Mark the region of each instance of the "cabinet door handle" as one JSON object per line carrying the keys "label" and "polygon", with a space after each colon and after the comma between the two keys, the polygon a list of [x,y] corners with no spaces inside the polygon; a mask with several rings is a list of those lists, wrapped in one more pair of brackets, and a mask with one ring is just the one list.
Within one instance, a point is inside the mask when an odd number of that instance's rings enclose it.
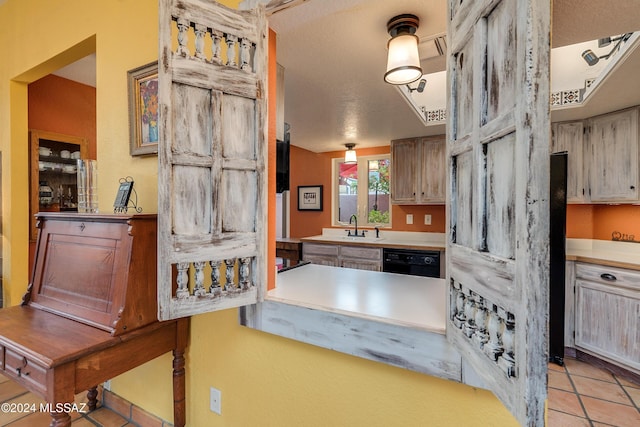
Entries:
{"label": "cabinet door handle", "polygon": [[632,190],[635,190],[635,186],[631,185],[633,186],[630,186],[631,191]]}
{"label": "cabinet door handle", "polygon": [[608,273],[604,273],[599,276],[604,280],[609,281],[616,281],[617,279],[615,275]]}

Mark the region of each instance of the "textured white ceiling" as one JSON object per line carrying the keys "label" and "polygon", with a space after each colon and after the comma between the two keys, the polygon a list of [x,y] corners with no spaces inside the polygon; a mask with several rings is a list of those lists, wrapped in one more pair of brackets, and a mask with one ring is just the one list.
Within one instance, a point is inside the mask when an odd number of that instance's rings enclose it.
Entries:
{"label": "textured white ceiling", "polygon": [[[401,13],[415,13],[421,20],[417,35],[423,40],[446,32],[446,0],[311,0],[269,17],[269,24],[277,33],[277,61],[285,67],[285,121],[291,125],[292,144],[317,152],[341,150],[347,142],[354,142],[359,147],[388,145],[392,139],[445,133],[444,125],[425,127],[413,110],[394,87],[383,82],[383,75],[386,66],[387,20]],[[554,0],[553,5],[553,46],[558,47],[640,29],[640,0]],[[640,103],[640,93],[637,89],[637,76],[640,69],[640,49],[580,108],[552,112],[553,120],[576,119]],[[95,86],[95,56],[55,73],[64,77]],[[445,69],[444,57],[422,61],[425,74]]]}
{"label": "textured white ceiling", "polygon": [[[421,20],[418,35],[422,39],[446,32],[446,0],[311,0],[270,17],[270,25],[277,33],[277,61],[285,67],[285,121],[291,125],[291,138],[292,144],[317,152],[341,150],[346,142],[354,142],[359,147],[387,145],[392,139],[445,133],[444,125],[424,127],[412,109],[393,86],[384,83],[382,77],[385,70],[387,34],[386,23],[389,18],[402,13],[415,13]],[[555,0],[553,6],[553,47],[562,46],[640,29],[640,0]],[[553,120],[570,120],[640,103],[640,91],[628,89],[636,82],[627,79],[633,74],[634,61],[629,62],[631,70],[620,74],[626,78],[612,78],[607,81],[608,88],[604,87],[581,108],[553,113]],[[441,58],[424,62],[425,73],[444,69],[445,63]]]}

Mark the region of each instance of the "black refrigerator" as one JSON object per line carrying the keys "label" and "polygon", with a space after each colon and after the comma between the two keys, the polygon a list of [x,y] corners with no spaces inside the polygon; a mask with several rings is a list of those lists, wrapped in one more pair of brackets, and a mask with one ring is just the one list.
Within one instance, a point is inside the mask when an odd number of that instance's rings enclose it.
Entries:
{"label": "black refrigerator", "polygon": [[550,247],[549,288],[549,361],[562,366],[564,354],[565,274],[566,252],[566,213],[567,199],[566,195],[567,189],[567,152],[550,154],[550,235],[549,241]]}

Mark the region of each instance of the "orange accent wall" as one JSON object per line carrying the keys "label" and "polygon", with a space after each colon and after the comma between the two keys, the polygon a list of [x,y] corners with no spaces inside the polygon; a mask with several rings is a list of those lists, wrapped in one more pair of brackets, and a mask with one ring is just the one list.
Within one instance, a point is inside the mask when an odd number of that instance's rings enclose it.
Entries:
{"label": "orange accent wall", "polygon": [[579,238],[603,240],[612,240],[614,231],[626,236],[627,240],[631,238],[636,241],[640,241],[640,206],[636,205],[568,205],[567,210],[567,231],[566,233],[568,238]]}
{"label": "orange accent wall", "polygon": [[[323,228],[331,228],[331,173],[332,159],[341,157],[345,154],[341,151],[321,153],[315,153],[292,145],[290,156],[290,178],[291,192],[290,233],[291,237],[303,237],[321,234]],[[416,206],[408,205],[392,205],[392,231],[445,232],[445,205]],[[297,186],[302,185],[323,185],[323,212],[297,211]],[[391,151],[389,146],[356,149],[358,156],[364,156],[380,154],[387,154]],[[406,225],[406,214],[414,214],[414,224]],[[424,214],[432,215],[432,225],[424,225]]]}
{"label": "orange accent wall", "polygon": [[[270,29],[269,32],[268,45],[269,49],[268,56],[268,179],[268,216],[267,225],[268,229],[267,267],[275,266],[276,214],[276,201],[275,197],[276,191],[276,87],[277,64],[276,57],[276,33]],[[275,288],[275,278],[273,274],[268,274],[267,290]]]}
{"label": "orange accent wall", "polygon": [[593,239],[606,240],[612,240],[613,233],[616,232],[626,235],[626,239],[632,239],[636,241],[640,241],[640,206],[636,205],[595,205],[593,211]]}
{"label": "orange accent wall", "polygon": [[[88,142],[88,156],[96,160],[96,91],[94,87],[78,83],[74,81],[53,75],[48,75],[28,85],[28,129],[37,129],[62,134],[87,138]],[[29,247],[29,271],[31,271],[34,259],[35,242],[30,242]],[[24,142],[28,145],[29,141]]]}
{"label": "orange accent wall", "polygon": [[593,211],[594,205],[567,205],[566,236],[568,238],[580,238],[589,239],[593,238],[593,223],[594,225]]}
{"label": "orange accent wall", "polygon": [[54,75],[49,75],[28,85],[28,125],[30,129],[34,129],[87,138],[89,147],[89,157],[95,159],[96,155],[96,91],[94,87],[82,84]]}

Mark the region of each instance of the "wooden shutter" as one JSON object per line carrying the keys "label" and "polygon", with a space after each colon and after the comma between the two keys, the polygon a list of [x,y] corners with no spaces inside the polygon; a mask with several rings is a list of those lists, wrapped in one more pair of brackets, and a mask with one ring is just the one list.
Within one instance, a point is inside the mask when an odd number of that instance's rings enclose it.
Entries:
{"label": "wooden shutter", "polygon": [[164,320],[255,303],[261,300],[266,288],[266,219],[267,215],[266,188],[266,105],[267,28],[263,5],[252,11],[232,10],[213,1],[197,0],[160,0],[159,112],[160,116],[158,236],[158,281],[159,319]]}
{"label": "wooden shutter", "polygon": [[548,199],[550,125],[549,120],[549,76],[550,2],[546,0],[449,0],[448,40],[452,47],[448,61],[448,116],[447,149],[450,168],[447,217],[450,229],[447,250],[449,297],[447,337],[488,386],[511,411],[522,425],[543,426],[546,395],[547,349],[549,204]]}

